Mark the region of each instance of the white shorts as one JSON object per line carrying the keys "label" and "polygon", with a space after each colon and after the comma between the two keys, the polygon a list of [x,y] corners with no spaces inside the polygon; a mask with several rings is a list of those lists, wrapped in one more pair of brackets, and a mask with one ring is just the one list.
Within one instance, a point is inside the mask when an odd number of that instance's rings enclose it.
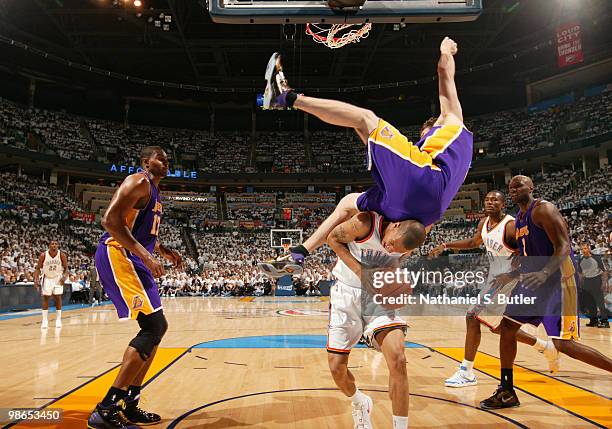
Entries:
{"label": "white shorts", "polygon": [[383,315],[369,316],[362,316],[361,289],[348,286],[337,281],[330,291],[330,303],[327,351],[333,353],[348,354],[363,336],[371,347],[381,350],[375,339],[375,335],[382,330],[400,327],[406,332],[407,323],[397,315],[396,311],[392,310]]}
{"label": "white shorts", "polygon": [[57,295],[62,295],[64,288],[62,284],[59,284],[61,277],[51,278],[43,276],[41,283],[42,295],[46,296]]}
{"label": "white shorts", "polygon": [[486,326],[492,331],[498,328],[504,316],[503,315],[507,304],[499,304],[496,302],[489,304],[484,304],[484,296],[488,294],[495,302],[498,295],[503,295],[510,296],[514,288],[518,283],[518,279],[515,280],[511,281],[499,289],[488,287],[482,289],[479,295],[481,303],[470,307],[468,310],[468,315],[472,315],[482,324]]}

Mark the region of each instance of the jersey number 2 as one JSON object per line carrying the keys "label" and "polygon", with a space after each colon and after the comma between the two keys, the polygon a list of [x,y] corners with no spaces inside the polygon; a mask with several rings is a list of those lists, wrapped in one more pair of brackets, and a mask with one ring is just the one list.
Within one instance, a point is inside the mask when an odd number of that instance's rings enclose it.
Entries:
{"label": "jersey number 2", "polygon": [[151,228],[150,234],[156,236],[158,236],[161,220],[161,217],[157,215],[155,215],[153,219],[152,230]]}

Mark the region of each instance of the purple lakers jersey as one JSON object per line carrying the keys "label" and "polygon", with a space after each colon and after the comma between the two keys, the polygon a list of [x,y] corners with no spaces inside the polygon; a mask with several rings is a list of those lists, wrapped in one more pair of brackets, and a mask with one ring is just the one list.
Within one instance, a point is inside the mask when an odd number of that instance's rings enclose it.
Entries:
{"label": "purple lakers jersey", "polygon": [[[535,208],[544,201],[535,199],[524,214],[520,209],[516,217],[516,239],[518,243],[521,259],[521,271],[525,273],[538,271],[542,270],[549,261],[554,252],[554,246],[544,229],[535,224],[532,219],[532,213]],[[570,249],[570,256],[561,264],[561,273],[564,278],[574,275],[574,266],[573,262],[574,258],[573,250]],[[551,273],[551,277],[558,277],[559,273]]]}
{"label": "purple lakers jersey", "polygon": [[[144,174],[150,185],[150,197],[146,206],[141,209],[131,209],[125,219],[125,223],[130,230],[135,239],[146,249],[153,254],[161,221],[162,211],[161,197],[158,189],[152,181],[148,173],[144,172],[135,174]],[[99,240],[101,244],[120,246],[120,244],[106,231]]]}
{"label": "purple lakers jersey", "polygon": [[427,226],[440,220],[464,181],[471,164],[473,149],[473,134],[461,125],[448,125],[432,127],[417,144],[413,144],[395,128],[381,119],[377,129],[373,131],[368,140],[368,167],[376,184],[358,198],[357,205],[361,211],[374,211],[395,222],[411,219],[417,220]]}

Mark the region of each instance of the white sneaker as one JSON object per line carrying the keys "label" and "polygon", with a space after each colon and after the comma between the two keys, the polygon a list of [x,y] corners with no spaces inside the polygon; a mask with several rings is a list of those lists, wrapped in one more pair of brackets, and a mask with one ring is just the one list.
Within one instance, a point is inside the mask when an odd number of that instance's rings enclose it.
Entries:
{"label": "white sneaker", "polygon": [[56,328],[62,328],[62,323],[60,319],[57,319],[55,325]]}
{"label": "white sneaker", "polygon": [[373,401],[369,396],[365,395],[366,401],[362,403],[352,404],[352,414],[354,422],[354,429],[373,429],[370,417],[373,407]]}
{"label": "white sneaker", "polygon": [[545,349],[541,352],[544,356],[547,359],[550,373],[553,374],[559,371],[560,367],[560,356],[559,352],[554,345],[553,341],[548,339]]}
{"label": "white sneaker", "polygon": [[475,375],[473,374],[470,375],[464,368],[465,367],[460,367],[453,376],[445,380],[445,387],[451,387],[458,388],[472,386],[477,384],[477,380]]}
{"label": "white sneaker", "polygon": [[48,329],[48,320],[43,320],[41,324],[41,329]]}

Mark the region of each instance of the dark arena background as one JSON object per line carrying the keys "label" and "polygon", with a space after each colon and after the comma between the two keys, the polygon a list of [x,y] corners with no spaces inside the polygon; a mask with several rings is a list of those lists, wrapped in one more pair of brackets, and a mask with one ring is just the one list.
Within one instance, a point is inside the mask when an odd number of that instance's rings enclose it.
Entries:
{"label": "dark arena background", "polygon": [[[334,10],[322,0],[0,0],[0,426],[112,429],[154,424],[166,428],[479,428],[612,427],[612,340],[608,320],[612,299],[612,0],[368,0],[358,8]],[[446,117],[443,56],[456,60],[454,79],[464,126],[446,125],[473,137],[473,153],[467,176],[423,241],[406,256],[448,274],[487,253],[495,259],[506,251],[527,256],[528,241],[541,234],[558,256],[573,253],[575,288],[568,292],[567,276],[558,276],[559,306],[573,300],[573,313],[562,314],[557,330],[573,317],[567,338],[551,334],[547,324],[527,324],[515,335],[516,321],[499,313],[497,328],[467,315],[469,304],[452,298],[481,296],[483,288],[445,278],[419,284],[411,295],[447,297],[446,305],[402,311],[387,323],[373,326],[358,298],[347,311],[347,287],[336,254],[353,248],[350,258],[366,266],[358,250],[368,245],[390,255],[388,234],[399,219],[358,215],[345,221],[370,225],[352,243],[342,242],[337,229],[329,230],[302,263],[295,254],[328,216],[334,221],[347,198],[377,185],[381,144],[373,136],[404,138],[399,146],[385,146],[401,166],[434,170],[451,145],[440,147],[424,167],[415,160],[422,125],[429,117]],[[273,52],[281,53],[283,75],[296,94],[345,102],[390,124],[372,133],[366,146],[352,127],[332,125],[303,109],[299,96],[292,107],[268,105],[266,67]],[[516,179],[531,197],[542,200],[556,221],[516,218],[516,232],[494,238],[493,210],[516,217],[520,207]],[[417,196],[406,205],[420,208],[431,184],[400,169],[389,176]],[[125,237],[156,243],[164,246],[145,258]],[[440,53],[445,36],[457,43],[456,55]],[[355,342],[336,347],[337,339],[357,328]],[[158,145],[163,151],[141,160],[142,148]],[[156,188],[152,163],[168,173]],[[484,402],[497,389],[501,407],[492,407]],[[349,116],[353,108],[344,104],[331,118]],[[512,270],[525,285],[523,266],[516,262]],[[354,23],[333,36],[331,24]],[[338,48],[342,34],[358,38]],[[519,341],[515,360],[507,360],[515,340]],[[551,276],[547,267],[531,275]],[[534,347],[519,337],[537,338]],[[518,229],[524,220],[532,230]]]}

